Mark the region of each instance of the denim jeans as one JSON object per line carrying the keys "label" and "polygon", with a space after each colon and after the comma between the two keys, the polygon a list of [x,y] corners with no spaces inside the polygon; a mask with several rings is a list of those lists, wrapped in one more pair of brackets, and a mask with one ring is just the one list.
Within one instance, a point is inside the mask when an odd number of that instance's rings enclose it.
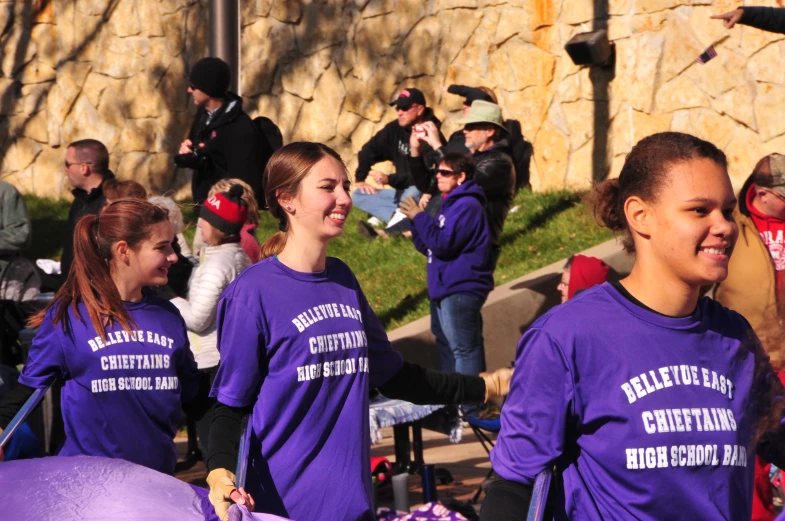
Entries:
{"label": "denim jeans", "polygon": [[456,293],[435,301],[431,300],[431,329],[436,338],[441,370],[447,372],[456,372],[469,375],[476,375],[485,370],[485,360],[482,317],[481,310],[486,299],[473,294],[465,293]]}
{"label": "denim jeans", "polygon": [[398,190],[390,188],[381,190],[375,194],[364,194],[357,190],[352,193],[353,206],[370,214],[385,222],[388,222],[397,208],[399,203],[402,198],[409,195],[413,196],[419,201],[421,193],[414,185],[402,190]]}

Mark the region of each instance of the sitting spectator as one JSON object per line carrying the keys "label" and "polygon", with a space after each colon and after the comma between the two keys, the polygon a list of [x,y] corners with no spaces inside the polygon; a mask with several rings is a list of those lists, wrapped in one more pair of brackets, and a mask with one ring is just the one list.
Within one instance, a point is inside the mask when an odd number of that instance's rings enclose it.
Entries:
{"label": "sitting spectator", "polygon": [[[466,124],[463,130],[466,145],[473,155],[475,166],[474,182],[484,191],[486,200],[485,207],[490,227],[491,243],[492,247],[491,266],[494,270],[501,251],[501,236],[505,219],[514,199],[516,173],[508,142],[505,138],[506,131],[499,106],[482,100],[475,100],[468,115],[458,122]],[[430,121],[420,125],[422,132],[413,134],[410,143],[409,168],[414,181],[421,192],[434,192],[433,177],[428,169],[425,156],[426,144],[435,151],[435,156],[440,159],[444,154],[441,138],[438,130]]]}
{"label": "sitting spectator", "polygon": [[115,178],[104,182],[103,187],[103,191],[107,206],[113,201],[120,199],[132,199],[147,200],[147,193],[144,187],[140,184],[132,180],[126,180],[122,181]]}
{"label": "sitting spectator", "polygon": [[[366,143],[359,152],[358,165],[355,176],[356,189],[352,195],[354,206],[370,214],[375,218],[367,223],[361,220],[358,224],[358,230],[366,239],[375,237],[372,224],[383,223],[392,226],[405,217],[401,214],[396,212],[398,204],[404,196],[411,195],[419,198],[421,194],[410,175],[408,161],[410,137],[414,126],[426,121],[430,122],[438,135],[441,122],[426,105],[424,94],[419,89],[409,88],[401,91],[398,98],[392,103],[397,109],[397,120],[389,123]],[[372,165],[388,160],[395,164],[395,173],[389,175],[371,169]],[[390,189],[378,189],[364,182],[369,175],[380,185],[391,185]]]}
{"label": "sitting spectator", "polygon": [[[186,299],[178,297],[170,300],[179,310],[188,329],[188,337],[198,368],[214,377],[221,356],[217,348],[216,314],[220,297],[226,287],[251,263],[240,242],[240,233],[247,220],[248,206],[243,199],[243,187],[235,183],[227,192],[222,192],[208,198],[201,207],[198,224],[206,247],[202,249],[200,264],[193,274]],[[209,446],[208,436],[213,414],[209,411],[197,424],[198,434],[206,454]]]}
{"label": "sitting spectator", "polygon": [[242,198],[248,206],[248,218],[242,229],[240,235],[242,248],[248,256],[252,264],[258,262],[261,256],[261,246],[256,236],[256,232],[258,228],[259,214],[258,205],[253,191],[249,185],[243,181],[238,179],[222,179],[215,184],[209,191],[208,197],[211,197],[221,192],[228,192],[233,184],[239,184],[243,189],[243,193]]}
{"label": "sitting spectator", "polygon": [[593,286],[607,281],[609,269],[609,266],[600,259],[581,255],[574,255],[569,258],[565,264],[560,282],[558,288],[561,294],[561,304],[572,298],[578,293]]}
{"label": "sitting spectator", "polygon": [[[523,188],[530,188],[530,164],[533,151],[533,147],[523,136],[520,122],[514,119],[505,119],[504,124],[510,149],[510,154],[516,168],[516,190]],[[498,104],[497,98],[494,92],[488,87],[469,87],[461,85],[451,85],[445,90],[449,93],[464,96],[463,116],[467,117],[471,108],[472,103],[477,100],[482,100]],[[446,145],[446,150],[466,152],[468,149],[465,144],[465,137],[463,131],[456,131],[450,137]]]}
{"label": "sitting spectator", "polygon": [[197,263],[192,254],[188,243],[183,234],[185,227],[183,217],[179,207],[171,198],[163,196],[151,196],[148,201],[164,208],[168,211],[169,220],[173,227],[175,235],[172,247],[177,256],[177,261],[169,267],[167,284],[155,289],[157,295],[163,298],[186,297],[188,292],[188,284],[194,267]]}
{"label": "sitting spectator", "polygon": [[478,375],[485,369],[483,329],[481,310],[487,296],[494,286],[490,256],[491,249],[489,224],[485,214],[485,197],[482,190],[474,181],[474,163],[471,156],[451,151],[442,158],[436,176],[439,190],[444,194],[441,209],[436,217],[432,217],[423,211],[411,196],[401,202],[402,212],[412,220],[412,239],[417,250],[428,257],[428,291],[431,302],[431,327],[437,343],[441,371]]}
{"label": "sitting spectator", "polygon": [[[9,183],[0,180],[0,279],[2,279],[2,298],[8,298],[5,294],[8,288],[6,282],[6,269],[11,262],[20,257],[21,253],[31,243],[31,223],[23,197],[15,187]],[[22,294],[19,298],[13,298],[9,300],[21,300]],[[33,274],[36,268],[32,267]]]}

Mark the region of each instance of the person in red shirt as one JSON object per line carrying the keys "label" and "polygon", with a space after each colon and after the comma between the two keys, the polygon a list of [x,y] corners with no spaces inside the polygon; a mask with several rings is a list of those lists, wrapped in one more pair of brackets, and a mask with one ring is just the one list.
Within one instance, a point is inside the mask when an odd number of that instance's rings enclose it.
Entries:
{"label": "person in red shirt", "polygon": [[[765,156],[758,162],[740,191],[734,216],[739,228],[739,238],[729,263],[729,274],[726,280],[715,288],[714,298],[724,305],[742,314],[749,322],[761,340],[774,368],[782,380],[785,365],[780,334],[773,334],[774,330],[780,331],[782,327],[783,279],[785,272],[785,155],[775,153]],[[771,521],[775,519],[768,463],[756,458],[755,489],[752,521]]]}

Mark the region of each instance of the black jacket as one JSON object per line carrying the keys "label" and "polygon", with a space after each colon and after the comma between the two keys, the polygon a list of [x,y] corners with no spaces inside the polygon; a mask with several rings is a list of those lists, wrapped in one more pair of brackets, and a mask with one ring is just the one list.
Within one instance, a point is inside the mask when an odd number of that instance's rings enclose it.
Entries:
{"label": "black jacket", "polygon": [[[475,171],[474,180],[484,191],[486,198],[486,203],[485,207],[490,226],[491,244],[499,247],[504,222],[513,202],[516,186],[516,173],[515,166],[511,157],[509,143],[505,140],[501,140],[485,151],[475,153],[473,157],[475,161]],[[427,156],[409,157],[409,168],[415,185],[421,192],[435,193],[435,179],[428,165],[432,163],[437,164],[442,154],[456,149],[452,148],[446,150],[449,145],[445,146]]]}
{"label": "black jacket", "polygon": [[[519,121],[509,119],[504,121],[505,126],[507,130],[507,140],[509,144],[510,155],[515,166],[516,176],[516,190],[524,188],[530,188],[530,164],[533,153],[533,146],[522,135],[521,126]],[[465,145],[465,136],[462,129],[453,133],[445,146],[445,152],[452,151],[464,153],[471,153]]]}
{"label": "black jacket", "polygon": [[[389,160],[394,163],[396,173],[389,176],[389,185],[397,189],[404,189],[415,184],[409,171],[409,143],[412,129],[401,127],[397,121],[392,121],[371,138],[361,149],[358,156],[358,165],[355,177],[356,182],[364,182],[373,164],[383,161]],[[435,117],[431,108],[426,108],[423,118],[424,121],[432,121],[438,129],[441,125],[441,121]],[[431,151],[430,145],[423,144],[423,154]],[[443,137],[440,132],[440,139],[444,141]]]}
{"label": "black jacket", "polygon": [[785,33],[785,8],[763,7],[743,7],[743,14],[738,23],[746,25],[771,32],[780,33]]}
{"label": "black jacket", "polygon": [[61,258],[61,267],[60,286],[64,283],[67,277],[74,259],[74,247],[73,240],[75,228],[79,220],[86,215],[98,215],[106,203],[106,198],[103,192],[103,183],[107,180],[116,178],[111,171],[105,174],[101,185],[88,192],[80,188],[73,189],[72,192],[74,199],[69,210],[68,221],[68,229],[64,239],[63,252]]}
{"label": "black jacket", "polygon": [[[195,153],[175,155],[175,164],[180,167],[193,169],[192,188],[194,202],[200,204],[205,200],[210,189],[218,180],[225,178],[238,178],[248,183],[253,189],[260,208],[264,205],[262,182],[263,173],[272,152],[269,142],[257,128],[253,121],[242,109],[242,98],[230,92],[207,125],[208,113],[204,108],[199,107],[188,137],[193,143],[192,149]],[[203,143],[204,149],[198,146]]]}

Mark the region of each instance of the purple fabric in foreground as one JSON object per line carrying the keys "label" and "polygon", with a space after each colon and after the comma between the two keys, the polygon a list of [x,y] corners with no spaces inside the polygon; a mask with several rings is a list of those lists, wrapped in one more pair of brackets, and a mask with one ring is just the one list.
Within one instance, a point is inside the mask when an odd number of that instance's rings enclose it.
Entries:
{"label": "purple fabric in foreground", "polygon": [[[250,513],[245,506],[234,505],[229,509],[230,521],[288,521],[283,518],[268,514]],[[201,501],[201,506],[205,521],[220,521],[215,512],[213,507],[208,498],[209,490],[194,485],[190,485]]]}
{"label": "purple fabric in foreground", "polygon": [[377,521],[457,521],[466,520],[466,518],[460,514],[452,511],[448,509],[440,503],[436,502],[432,502],[422,506],[414,512],[408,513],[398,512],[388,508],[380,508],[377,513]]}
{"label": "purple fabric in foreground", "polygon": [[[0,502],[3,518],[18,521],[40,521],[45,519],[55,521],[126,521],[130,520],[161,521],[208,521],[216,519],[212,509],[205,515],[201,500],[206,497],[206,490],[193,487],[170,476],[123,460],[89,456],[69,457],[54,457],[14,461],[0,463]],[[234,517],[238,521],[282,521],[278,517],[260,514],[247,514],[247,517]],[[234,510],[244,510],[235,505]]]}

